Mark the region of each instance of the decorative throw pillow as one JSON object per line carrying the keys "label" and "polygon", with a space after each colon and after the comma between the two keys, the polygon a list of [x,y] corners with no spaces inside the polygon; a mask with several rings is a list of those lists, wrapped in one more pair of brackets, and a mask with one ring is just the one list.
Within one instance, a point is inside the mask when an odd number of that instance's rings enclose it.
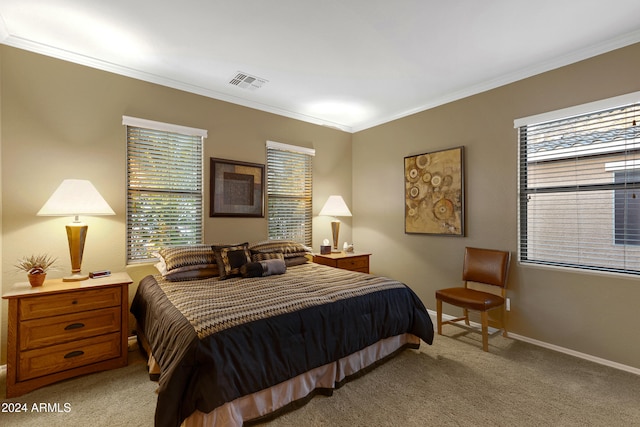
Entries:
{"label": "decorative throw pillow", "polygon": [[246,263],[239,269],[243,278],[254,277],[267,277],[265,276],[284,274],[286,271],[286,265],[284,259],[266,259],[261,261]]}
{"label": "decorative throw pillow", "polygon": [[251,255],[248,247],[248,243],[242,243],[244,244],[219,246],[212,246],[217,262],[220,278],[222,280],[232,277],[241,275],[240,270],[241,266],[251,261]]}

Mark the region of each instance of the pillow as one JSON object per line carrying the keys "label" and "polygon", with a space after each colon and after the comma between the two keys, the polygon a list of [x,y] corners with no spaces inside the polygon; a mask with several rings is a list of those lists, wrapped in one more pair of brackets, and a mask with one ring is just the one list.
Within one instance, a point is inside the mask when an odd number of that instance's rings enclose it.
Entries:
{"label": "pillow", "polygon": [[267,277],[265,276],[284,274],[286,271],[286,265],[284,259],[268,259],[260,261],[247,263],[240,267],[240,271],[243,278],[254,277]]}
{"label": "pillow", "polygon": [[194,269],[183,271],[177,271],[182,269],[177,269],[162,276],[171,282],[182,281],[211,278],[219,275],[219,271],[217,265],[213,268],[208,268]]}
{"label": "pillow", "polygon": [[277,259],[284,260],[284,254],[281,252],[266,252],[264,253],[252,253],[251,257],[251,261],[253,262],[257,262],[265,260]]}
{"label": "pillow", "polygon": [[156,253],[152,253],[160,260],[155,265],[159,272],[168,280],[187,280],[190,278],[200,278],[213,277],[218,275],[218,267],[214,252],[210,245],[198,245],[169,246],[161,249]]}
{"label": "pillow", "polygon": [[164,260],[158,252],[153,252],[152,255],[157,258],[158,258],[159,261],[155,264],[154,265],[159,272],[163,275],[164,275],[168,272],[166,266],[166,264]]}
{"label": "pillow", "polygon": [[307,254],[311,254],[312,252],[311,248],[297,242],[286,240],[269,240],[260,242],[252,243],[249,247],[253,254],[260,253],[265,253],[282,252],[285,259],[299,256],[303,256]]}
{"label": "pillow", "polygon": [[285,261],[286,266],[289,267],[299,265],[301,265],[306,263],[310,260],[305,256],[296,256],[294,257],[286,258]]}
{"label": "pillow", "polygon": [[245,264],[251,262],[251,255],[248,246],[248,242],[236,245],[212,246],[213,251],[215,255],[218,267],[220,278],[222,280],[241,275],[240,271],[240,267]]}

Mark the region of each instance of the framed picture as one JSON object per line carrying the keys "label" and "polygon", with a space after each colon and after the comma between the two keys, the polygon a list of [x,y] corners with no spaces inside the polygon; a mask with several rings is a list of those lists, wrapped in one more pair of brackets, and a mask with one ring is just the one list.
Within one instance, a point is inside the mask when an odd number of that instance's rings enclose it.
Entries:
{"label": "framed picture", "polygon": [[210,158],[210,217],[264,217],[264,165],[216,158]]}
{"label": "framed picture", "polygon": [[464,206],[464,146],[456,148],[404,157],[405,208],[405,233],[415,233],[460,236],[464,236],[465,211]]}

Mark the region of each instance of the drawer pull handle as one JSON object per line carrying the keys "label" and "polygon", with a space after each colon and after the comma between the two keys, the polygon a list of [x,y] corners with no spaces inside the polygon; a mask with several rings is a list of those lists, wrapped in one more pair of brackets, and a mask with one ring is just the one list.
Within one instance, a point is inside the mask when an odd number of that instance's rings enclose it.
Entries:
{"label": "drawer pull handle", "polygon": [[84,351],[78,350],[77,351],[73,351],[65,355],[64,358],[67,359],[80,356],[84,354]]}
{"label": "drawer pull handle", "polygon": [[77,300],[73,300],[72,303],[72,305],[75,305],[79,302]]}
{"label": "drawer pull handle", "polygon": [[63,329],[68,330],[72,330],[82,328],[86,325],[82,323],[74,323],[68,325]]}

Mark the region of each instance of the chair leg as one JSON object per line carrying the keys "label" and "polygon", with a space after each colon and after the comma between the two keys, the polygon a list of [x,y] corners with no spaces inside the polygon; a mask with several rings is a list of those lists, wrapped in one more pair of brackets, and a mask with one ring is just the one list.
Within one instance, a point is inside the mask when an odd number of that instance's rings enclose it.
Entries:
{"label": "chair leg", "polygon": [[468,309],[463,309],[463,314],[465,318],[465,324],[468,326],[470,326],[469,316],[469,312]]}
{"label": "chair leg", "polygon": [[442,335],[442,301],[438,299],[437,300],[437,331],[438,335]]}
{"label": "chair leg", "polygon": [[488,312],[486,311],[482,311],[481,313],[482,331],[482,336],[483,350],[488,353]]}
{"label": "chair leg", "polygon": [[506,330],[507,320],[507,313],[506,308],[503,304],[502,311],[502,319],[501,323],[502,331],[502,336],[506,338],[508,337],[507,328]]}

